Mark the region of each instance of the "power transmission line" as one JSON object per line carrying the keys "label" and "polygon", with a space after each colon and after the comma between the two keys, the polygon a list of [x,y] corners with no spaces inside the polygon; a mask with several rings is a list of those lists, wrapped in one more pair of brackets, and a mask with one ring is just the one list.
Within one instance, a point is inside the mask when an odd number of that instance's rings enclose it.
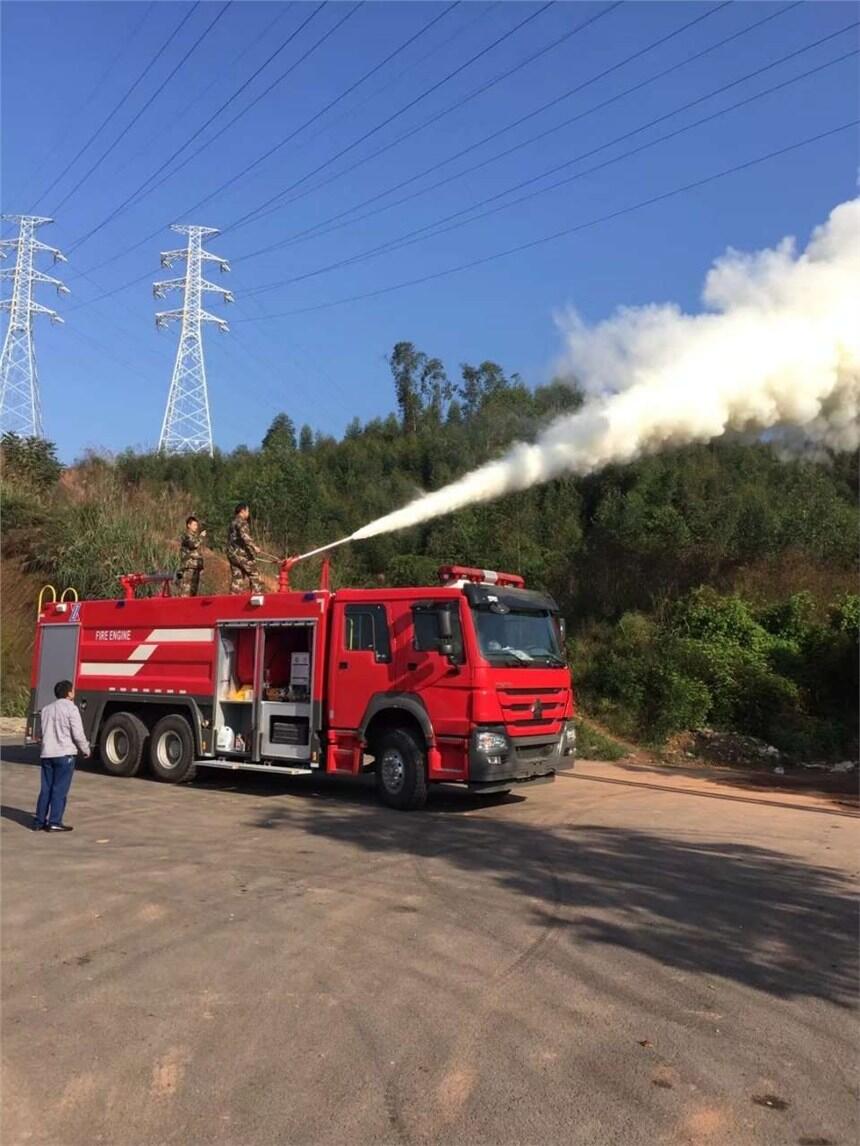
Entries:
{"label": "power transmission line", "polygon": [[65,176],[78,160],[87,150],[124,105],[149,72],[155,65],[190,18],[198,6],[198,0],[185,14],[158,50],[124,94],[71,160],[40,195],[35,204],[36,207]]}
{"label": "power transmission line", "polygon": [[298,127],[228,180],[222,184],[195,205],[191,210],[195,210],[207,203],[229,187],[244,177],[282,148],[373,75],[458,6],[461,0],[455,0],[437,15],[342,92]]}
{"label": "power transmission line", "polygon": [[[266,315],[266,319],[277,319],[301,315],[380,296],[442,278],[528,250],[635,212],[644,208],[670,199],[771,160],[860,125],[860,119],[855,119],[767,153],[630,205],[538,238],[479,258],[399,283],[324,303]],[[261,321],[249,318],[239,322]]]}
{"label": "power transmission line", "polygon": [[[276,205],[278,201],[384,128],[467,68],[551,7],[552,0],[548,1],[501,36],[397,110],[295,182],[284,188],[225,228],[232,231],[282,208]],[[461,107],[500,82],[506,79],[582,30],[621,6],[622,0],[614,0],[606,8],[588,18],[525,59],[505,70],[430,118],[317,186],[322,186],[362,165],[400,142]],[[288,202],[285,207],[310,192],[306,191]]]}
{"label": "power transmission line", "polygon": [[[228,187],[240,180],[266,158],[303,131],[343,98],[357,88],[394,57],[427,32],[450,12],[461,6],[463,0],[455,0],[451,4],[380,63],[372,68],[347,89],[299,127],[268,153],[253,162],[201,200],[185,209],[184,214],[188,215],[205,205]],[[401,79],[408,72],[413,71],[449,44],[454,39],[460,38],[471,27],[488,16],[503,0],[493,0],[477,14],[458,27],[452,34],[441,41],[416,61],[392,76],[382,85],[351,109],[329,121],[323,130],[328,131],[337,124],[357,111]],[[159,235],[160,228],[130,246],[119,251],[88,270],[97,271],[141,247]],[[148,277],[143,275],[138,281]]]}
{"label": "power transmission line", "polygon": [[382,84],[353,106],[329,122],[328,129],[348,118],[396,84],[407,74],[413,75],[424,63],[456,40],[462,40],[466,32],[477,23],[486,19],[504,0],[494,0],[486,5],[472,1],[464,4],[462,0],[457,0],[451,8],[480,8],[477,14],[470,17],[447,36],[436,44],[425,53],[405,67],[389,76]]}
{"label": "power transmission line", "polygon": [[585,89],[629,63],[653,50],[727,6],[731,0],[721,4],[611,65],[544,104],[446,158],[352,206],[329,218],[243,256],[242,262],[308,239],[319,237],[363,221],[420,197],[532,145],[677,71],[693,62],[799,6],[801,0],[797,0],[691,55],[614,94],[569,118],[521,141],[477,163],[393,201],[350,219],[346,217],[462,157]]}
{"label": "power transmission line", "polygon": [[54,263],[67,261],[60,251],[35,239],[36,228],[54,221],[49,218],[30,215],[2,215],[3,220],[18,224],[18,238],[0,240],[0,251],[5,259],[7,250],[17,249],[16,267],[0,271],[0,279],[13,282],[11,298],[0,301],[0,310],[9,310],[9,321],[0,358],[0,421],[4,432],[12,432],[24,437],[43,437],[42,415],[33,334],[33,320],[36,315],[45,315],[54,323],[64,322],[56,312],[37,303],[33,297],[35,284],[53,285],[59,294],[66,294],[70,291],[60,280],[39,271],[34,264],[38,253],[51,253]]}
{"label": "power transmission line", "polygon": [[[56,212],[75,194],[133,127],[179,71],[229,9],[233,0],[227,0],[207,26],[161,83],[133,117],[120,134],[63,198],[57,206]],[[69,249],[73,251],[80,241]]]}
{"label": "power transmission line", "polygon": [[[443,12],[435,17],[421,29],[402,44],[379,64],[370,69],[328,104],[296,129],[284,140],[273,151],[308,127],[332,107],[367,79],[392,58],[426,32],[459,4],[461,0],[455,0]],[[131,246],[120,251],[92,267],[88,268],[88,272],[99,270],[143,245],[160,233],[160,228]],[[189,214],[208,202],[228,186],[235,182],[261,160],[257,160],[213,192],[185,210],[184,214]],[[117,289],[122,290],[146,279],[149,275],[143,275]],[[89,236],[87,235],[73,244],[72,251]],[[117,291],[110,291],[98,297],[108,297]]]}
{"label": "power transmission line", "polygon": [[294,277],[251,288],[247,294],[256,295],[364,261],[381,254],[390,253],[472,223],[498,212],[518,205],[615,164],[696,128],[857,55],[860,49],[854,49],[692,122],[592,167],[512,200],[447,226],[452,221],[543,179],[654,126],[761,74],[835,37],[860,26],[859,20],[842,29],[689,101],[641,125],[531,177],[508,187],[492,195],[368,250]]}
{"label": "power transmission line", "polygon": [[[724,0],[724,2],[705,13],[698,16],[693,20],[688,22],[681,26],[673,32],[656,40],[630,55],[612,65],[583,83],[558,97],[554,100],[531,113],[525,116],[481,141],[478,141],[474,146],[478,146],[499,134],[514,127],[542,111],[577,91],[593,83],[649,51],[653,50],[675,36],[693,25],[698,23],[702,20],[728,6],[729,0]],[[629,94],[648,84],[657,80],[709,53],[724,45],[753,30],[772,19],[787,12],[798,5],[801,0],[795,0],[776,13],[772,13],[748,26],[720,40],[706,48],[670,67],[665,69],[627,89],[623,92],[604,101],[593,109],[589,109],[567,122],[572,122],[577,119],[613,102],[624,95]],[[70,309],[75,310],[119,293],[146,280],[150,276],[143,274],[132,279],[120,285],[120,286],[104,292],[94,299],[82,301]],[[278,243],[268,245],[252,253],[248,256],[243,256],[243,258],[255,257],[270,250],[275,250],[290,243],[297,236],[288,236],[286,239]],[[99,264],[88,269],[88,271],[96,271],[111,263],[124,254],[128,253],[141,245],[142,241],[129,248],[116,254]],[[188,214],[207,201],[211,197],[207,197],[188,209],[185,213]],[[412,131],[419,130],[422,126],[426,126],[430,121],[425,121]],[[416,196],[408,196],[397,202],[405,201]],[[446,160],[435,166],[441,166],[450,160]],[[309,190],[314,190],[324,184],[319,184]],[[227,229],[231,229],[229,228],[236,224],[230,224]],[[240,178],[245,171],[239,173]],[[451,181],[447,179],[441,182],[448,182]],[[356,222],[361,220],[351,220],[351,222]],[[429,173],[426,171],[418,175],[423,174]],[[450,110],[449,107],[443,114]],[[448,159],[458,158],[453,156]],[[476,166],[482,166],[485,164],[480,164]],[[154,234],[147,237],[152,238]],[[160,232],[156,231],[155,236]],[[467,148],[466,152],[472,148]],[[419,192],[415,194],[420,194],[424,192]],[[382,192],[383,195],[388,192]],[[304,234],[300,232],[299,235]],[[397,203],[391,205],[397,205]]]}
{"label": "power transmission line", "polygon": [[[286,17],[293,6],[292,0],[290,2],[273,4],[276,14],[238,54],[231,58],[230,65],[233,69],[263,40],[267,38],[272,29]],[[217,86],[222,83],[222,75],[217,73],[200,91],[172,116],[172,125],[176,126],[186,119],[191,111]],[[113,169],[114,178],[150,151],[152,144],[163,137],[163,128],[160,124],[158,129],[145,140],[141,147]],[[245,25],[245,16],[240,13],[239,20],[241,24]]]}
{"label": "power transmission line", "polygon": [[140,201],[158,188],[204,150],[228,128],[266,96],[294,70],[330,35],[356,11],[360,4],[356,4],[341,20],[296,61],[273,81],[270,85],[227,124],[210,137],[205,143],[157,182],[152,181],[215,120],[292,41],[316,16],[325,7],[325,0],[321,1],[283,42],[199,128],[186,140],[152,173],[105,218],[72,244],[70,254],[126,209],[134,201]]}
{"label": "power transmission line", "polygon": [[107,357],[111,359],[124,370],[134,374],[150,388],[152,381],[152,376],[141,369],[139,364],[119,355],[86,332],[70,325],[66,331],[74,336],[82,339],[95,349],[98,355],[97,362]]}
{"label": "power transmission line", "polygon": [[[256,361],[262,371],[257,379],[282,411],[288,406],[295,410],[297,401],[277,392],[274,385],[269,384],[269,379],[276,380],[282,372],[284,358],[289,363],[298,378],[306,380],[316,372],[320,377],[314,378],[311,386],[299,384],[298,388],[304,400],[301,406],[306,415],[312,410],[319,416],[321,402],[333,420],[339,416],[351,398],[342,385],[321,370],[318,364],[310,367],[303,365],[292,351],[303,350],[295,339],[291,339],[289,349],[279,346],[277,350],[277,362],[262,353],[241,335],[234,331],[233,336],[244,360],[239,362],[243,377],[247,377],[248,358]],[[335,400],[323,397],[326,382],[341,396]],[[305,350],[304,355],[311,362],[311,355]]]}
{"label": "power transmission line", "polygon": [[229,262],[202,249],[202,238],[220,233],[214,228],[173,224],[171,230],[188,236],[187,248],[162,252],[161,265],[169,268],[175,261],[186,260],[185,277],[155,282],[153,290],[156,298],[163,298],[169,290],[184,290],[183,306],[179,309],[156,314],[156,326],[162,328],[174,319],[181,322],[180,339],[159,440],[159,453],[214,453],[202,339],[202,324],[215,323],[223,333],[229,329],[226,322],[202,309],[202,299],[205,292],[220,292],[226,302],[233,302],[233,294],[203,279],[202,270],[204,262],[217,262],[222,272],[229,270]]}
{"label": "power transmission line", "polygon": [[77,105],[64,119],[61,126],[40,158],[34,166],[32,174],[25,185],[19,198],[22,203],[29,199],[32,186],[40,179],[49,161],[54,165],[57,151],[68,137],[70,129],[81,120],[84,113],[101,90],[123,54],[130,44],[136,44],[139,32],[147,21],[155,4],[155,0],[150,0],[142,15],[129,32],[123,34],[121,44],[82,102]]}
{"label": "power transmission line", "polygon": [[[494,40],[469,59],[450,72],[409,102],[359,138],[337,153],[322,165],[323,167],[335,161],[348,151],[362,142],[407,111],[440,87],[479,59],[540,15],[547,9],[552,6],[553,0],[549,0],[538,9],[524,18],[513,27]],[[141,240],[138,244],[119,253],[89,269],[96,270],[138,246],[146,240]],[[497,77],[482,89],[491,86],[524,65],[520,64]],[[207,196],[187,209],[186,213],[191,213],[209,200],[212,196]],[[231,230],[247,221],[244,215],[240,220],[232,222],[225,230]],[[239,173],[239,177],[243,177],[254,164],[250,164]],[[272,200],[267,200],[254,210],[265,208]],[[459,102],[465,102],[474,97],[479,92],[472,92],[465,100]],[[619,5],[623,0],[615,0],[608,10]],[[305,178],[310,178],[322,168],[318,167]],[[554,46],[556,41],[540,51],[538,55]],[[589,19],[586,23],[593,22],[606,12]],[[571,33],[565,33],[562,39],[568,38]]]}
{"label": "power transmission line", "polygon": [[[454,159],[527,120],[573,94],[580,91],[650,51],[655,49],[695,24],[727,6],[727,1],[687,22],[672,32],[655,40],[606,68],[552,100],[503,128],[480,140],[470,147],[427,169],[412,178],[418,178]],[[631,86],[584,110],[558,126],[562,127],[597,111],[665,77],[773,20],[787,13],[799,5],[799,0],[795,0],[782,8],[720,39],[680,61],[651,75]],[[432,189],[488,164],[550,133],[557,128],[552,128],[536,137],[532,137],[472,167],[383,207],[379,211],[385,210],[423,194]],[[142,274],[90,300],[85,300],[70,309],[77,309],[121,292],[145,280],[148,276]],[[255,257],[268,251],[276,250],[302,237],[307,232],[300,232],[296,235],[290,236],[278,243],[268,245],[242,258]],[[125,252],[121,252],[90,270],[98,270]],[[380,193],[380,197],[411,181],[406,180],[394,187]],[[357,222],[379,212],[374,211],[347,222]],[[348,210],[355,210],[364,204],[360,204]]]}

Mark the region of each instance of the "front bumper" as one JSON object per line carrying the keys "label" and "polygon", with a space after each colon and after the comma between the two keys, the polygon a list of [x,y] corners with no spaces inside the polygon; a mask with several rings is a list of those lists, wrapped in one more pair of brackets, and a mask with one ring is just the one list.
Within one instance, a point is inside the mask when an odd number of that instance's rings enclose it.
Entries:
{"label": "front bumper", "polygon": [[469,768],[469,788],[478,791],[492,791],[508,788],[514,783],[537,782],[541,780],[550,780],[556,771],[573,769],[575,760],[574,753],[565,755],[563,735],[550,738],[543,736],[508,738],[508,747],[502,752],[488,753],[478,750],[473,742],[470,747]]}

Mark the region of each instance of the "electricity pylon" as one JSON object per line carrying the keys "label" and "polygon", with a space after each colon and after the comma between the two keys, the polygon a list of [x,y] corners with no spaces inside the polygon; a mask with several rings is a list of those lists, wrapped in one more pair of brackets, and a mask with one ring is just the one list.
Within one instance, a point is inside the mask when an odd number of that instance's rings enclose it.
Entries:
{"label": "electricity pylon", "polygon": [[198,226],[172,225],[171,230],[188,235],[188,247],[161,253],[161,266],[168,267],[182,259],[187,260],[185,277],[153,283],[154,298],[163,298],[168,290],[184,289],[183,308],[156,314],[156,326],[163,329],[170,320],[182,320],[181,333],[158,446],[159,452],[171,454],[184,453],[214,453],[202,340],[202,323],[214,322],[223,333],[230,329],[224,320],[202,309],[201,300],[205,291],[222,293],[225,304],[234,301],[233,294],[206,281],[202,276],[203,262],[217,262],[222,273],[230,270],[228,261],[202,250],[202,237],[219,234],[217,229]]}
{"label": "electricity pylon", "polygon": [[71,293],[60,280],[39,271],[35,265],[35,255],[40,252],[50,252],[54,263],[67,261],[60,251],[35,239],[35,229],[54,220],[45,217],[4,214],[2,220],[19,224],[18,238],[0,240],[0,257],[5,258],[9,249],[17,248],[16,267],[0,269],[0,279],[13,282],[11,298],[0,300],[0,309],[9,311],[10,317],[0,357],[0,425],[4,432],[12,432],[24,437],[44,437],[32,325],[34,314],[48,315],[52,323],[62,323],[63,319],[53,310],[36,302],[33,297],[33,286],[37,283],[51,284],[60,295]]}

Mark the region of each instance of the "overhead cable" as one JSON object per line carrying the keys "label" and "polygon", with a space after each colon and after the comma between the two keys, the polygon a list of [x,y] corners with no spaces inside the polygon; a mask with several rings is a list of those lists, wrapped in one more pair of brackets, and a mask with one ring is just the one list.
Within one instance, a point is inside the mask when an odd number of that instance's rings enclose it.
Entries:
{"label": "overhead cable", "polygon": [[608,213],[520,244],[460,264],[384,287],[327,302],[266,315],[265,319],[246,318],[237,321],[242,323],[298,316],[384,295],[446,277],[526,251],[630,214],[660,202],[665,201],[798,150],[822,140],[858,127],[860,119],[854,119],[696,180]]}
{"label": "overhead cable", "polygon": [[[199,148],[174,169],[157,182],[153,182],[164,169],[209,126],[292,41],[314,18],[325,7],[325,0],[321,0],[299,25],[255,71],[181,145],[107,216],[71,245],[70,251],[74,251],[126,209],[131,204],[144,198],[177,172],[222,134],[226,127],[222,127]],[[245,114],[309,56],[312,50],[354,13],[361,4],[356,4],[324,37],[277,78],[259,95],[230,121],[228,128]]]}
{"label": "overhead cable", "polygon": [[[378,255],[392,252],[484,218],[499,211],[518,205],[624,160],[696,128],[857,55],[860,49],[852,49],[837,57],[725,107],[590,168],[485,211],[479,211],[484,207],[567,168],[573,164],[600,152],[723,93],[837,36],[860,26],[859,20],[842,29],[706,93],[601,144],[467,206],[370,249],[294,277],[250,288],[247,294],[255,295],[360,262]],[[473,211],[481,212],[466,219],[460,218]],[[460,221],[446,227],[456,218]]]}
{"label": "overhead cable", "polygon": [[[94,173],[105,159],[128,133],[157,98],[226,13],[233,0],[227,0],[206,27],[148,99],[137,112],[123,130],[78,181],[54,207],[52,214],[56,215],[66,203]],[[70,250],[79,245],[79,240]]]}

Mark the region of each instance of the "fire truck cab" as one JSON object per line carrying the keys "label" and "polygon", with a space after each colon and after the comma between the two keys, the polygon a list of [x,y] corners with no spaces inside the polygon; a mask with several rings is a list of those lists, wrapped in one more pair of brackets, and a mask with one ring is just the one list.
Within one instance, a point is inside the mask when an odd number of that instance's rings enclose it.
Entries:
{"label": "fire truck cab", "polygon": [[72,679],[87,734],[108,774],[133,777],[144,766],[161,781],[188,782],[199,766],[286,774],[356,775],[372,769],[383,802],[402,809],[424,804],[429,783],[457,783],[477,792],[502,792],[520,784],[551,779],[557,770],[574,766],[574,703],[570,674],[563,655],[564,627],[552,598],[527,589],[519,576],[445,565],[435,587],[329,590],[327,574],[316,591],[291,591],[283,570],[279,592],[171,598],[166,577],[162,596],[136,597],[137,586],[153,578],[134,574],[121,579],[125,594],[117,600],[51,601],[41,607],[37,623],[27,732],[32,740],[39,736],[39,714],[58,680]]}

